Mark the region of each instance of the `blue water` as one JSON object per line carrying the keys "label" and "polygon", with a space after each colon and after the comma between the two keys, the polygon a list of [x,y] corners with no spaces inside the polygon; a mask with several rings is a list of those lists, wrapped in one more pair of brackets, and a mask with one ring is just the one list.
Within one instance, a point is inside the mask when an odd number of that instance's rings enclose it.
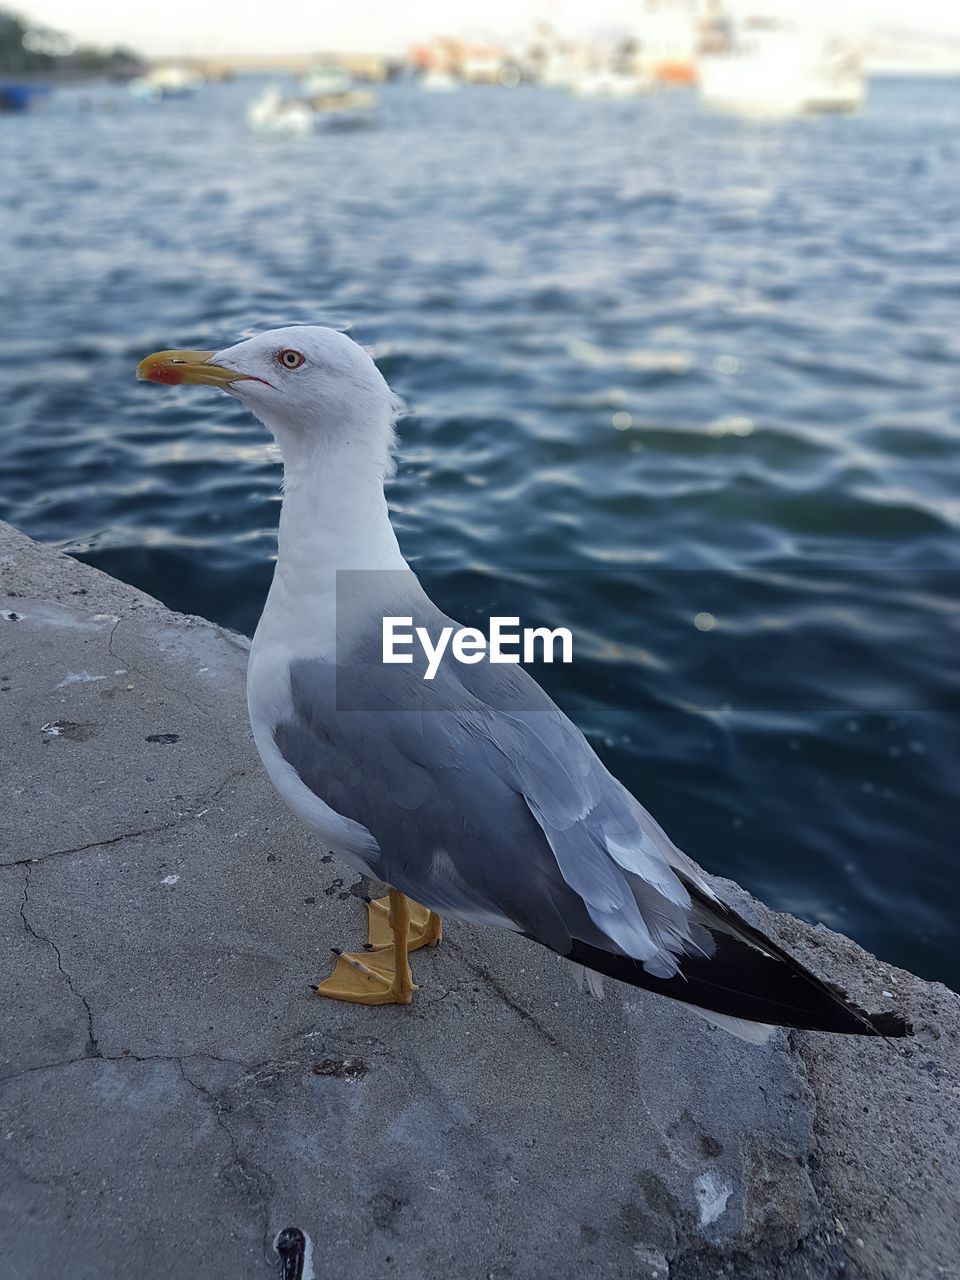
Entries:
{"label": "blue water", "polygon": [[960,775],[960,378],[960,94],[956,83],[877,83],[864,116],[760,126],[711,119],[685,91],[620,103],[579,101],[549,92],[471,89],[453,97],[384,88],[378,129],[299,141],[250,138],[241,116],[255,85],[240,81],[152,109],[111,88],[57,93],[30,115],[0,120],[0,515],[182,609],[252,632],[268,585],[275,551],[279,469],[261,428],[235,403],[209,392],[136,385],[132,371],[142,354],[167,346],[219,347],[244,332],[292,320],[350,325],[407,403],[401,463],[389,494],[404,549],[450,613],[471,616],[489,602],[518,601],[526,621],[574,625],[577,663],[548,671],[548,684],[614,769],[686,849],[711,870],[737,878],[773,905],[839,927],[891,961],[960,986],[957,780]]}

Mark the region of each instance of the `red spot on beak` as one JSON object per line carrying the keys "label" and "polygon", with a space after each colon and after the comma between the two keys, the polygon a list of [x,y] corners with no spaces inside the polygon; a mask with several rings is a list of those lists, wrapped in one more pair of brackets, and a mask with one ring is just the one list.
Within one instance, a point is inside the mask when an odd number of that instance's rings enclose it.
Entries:
{"label": "red spot on beak", "polygon": [[183,379],[182,370],[171,364],[161,364],[150,370],[146,379],[160,383],[174,385],[182,383]]}

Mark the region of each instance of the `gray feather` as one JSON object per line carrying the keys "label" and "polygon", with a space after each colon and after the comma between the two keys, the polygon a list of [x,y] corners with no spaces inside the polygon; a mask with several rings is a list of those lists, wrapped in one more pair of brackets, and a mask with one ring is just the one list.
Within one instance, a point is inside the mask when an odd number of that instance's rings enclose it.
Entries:
{"label": "gray feather", "polygon": [[670,866],[671,844],[647,812],[606,770],[583,736],[521,667],[489,664],[464,665],[446,657],[433,681],[423,681],[424,661],[390,667],[382,663],[380,620],[386,611],[411,616],[435,638],[449,622],[422,592],[413,575],[383,575],[407,580],[384,609],[382,584],[375,584],[376,610],[355,605],[338,634],[338,664],[298,659],[289,668],[293,717],[274,726],[276,745],[304,783],[331,808],[369,829],[381,851],[370,872],[437,911],[506,923],[567,955],[573,938],[640,959],[650,972],[666,977],[677,972],[677,957],[695,946],[688,894]]}

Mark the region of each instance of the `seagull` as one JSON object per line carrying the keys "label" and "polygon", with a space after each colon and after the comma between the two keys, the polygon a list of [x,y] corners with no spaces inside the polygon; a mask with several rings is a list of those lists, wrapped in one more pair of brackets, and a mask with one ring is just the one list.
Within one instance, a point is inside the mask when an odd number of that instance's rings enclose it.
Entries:
{"label": "seagull", "polygon": [[452,622],[430,599],[401,553],[383,489],[393,467],[396,419],[402,407],[366,350],[342,332],[325,327],[291,326],[266,331],[218,351],[166,350],[147,356],[136,376],[153,383],[210,385],[239,400],[271,433],[282,455],[284,474],[276,569],[249,655],[247,693],[252,733],[267,775],[286,804],[350,867],[389,886],[387,894],[368,903],[368,943],[356,952],[339,952],[332,974],[313,988],[319,996],[360,1004],[410,1004],[415,990],[409,953],[442,941],[441,913],[458,920],[511,930],[567,959],[594,995],[601,995],[603,975],[684,1003],[708,1021],[749,1041],[762,1043],[775,1026],[897,1038],[911,1031],[897,1012],[867,1013],[834,984],[815,975],[723,901],[696,863],[678,849],[640,802],[605,768],[583,735],[519,664],[446,661],[429,680],[416,654],[406,663],[384,663],[383,619],[403,618],[434,639]]}

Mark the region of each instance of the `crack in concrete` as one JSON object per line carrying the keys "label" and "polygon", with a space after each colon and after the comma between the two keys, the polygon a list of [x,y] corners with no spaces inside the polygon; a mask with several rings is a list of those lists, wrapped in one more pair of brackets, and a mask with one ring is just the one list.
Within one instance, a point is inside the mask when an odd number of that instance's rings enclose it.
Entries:
{"label": "crack in concrete", "polygon": [[447,940],[447,948],[460,959],[465,968],[490,987],[500,998],[504,1004],[524,1022],[531,1026],[552,1048],[559,1049],[563,1047],[557,1037],[532,1013],[518,1002],[486,966],[469,955],[463,949]]}
{"label": "crack in concrete", "polygon": [[[208,810],[204,809],[202,813],[192,811],[179,813],[174,817],[162,823],[76,846],[50,851],[36,856],[0,863],[0,869],[7,867],[31,868],[64,857],[98,848],[108,847],[132,839],[176,829],[190,821],[199,820]],[[241,767],[227,776],[209,795],[197,797],[192,808],[203,805],[209,806],[217,800],[229,784],[244,776],[247,771]]]}
{"label": "crack in concrete", "polygon": [[86,1015],[88,1040],[86,1057],[97,1057],[101,1056],[94,1028],[92,1009],[84,994],[76,987],[70,973],[64,966],[61,950],[55,941],[49,936],[39,931],[28,918],[27,913],[29,902],[29,889],[32,870],[28,865],[25,870],[23,894],[19,913],[27,932],[37,940],[51,948],[56,956],[58,970],[65,980],[71,992],[83,1005]]}
{"label": "crack in concrete", "polygon": [[163,823],[80,845],[51,851],[41,855],[0,864],[5,867],[21,867],[30,868],[63,857],[97,848],[106,847],[132,839],[173,829],[194,815],[186,815],[175,818]]}
{"label": "crack in concrete", "polygon": [[259,1207],[265,1261],[271,1262],[272,1236],[270,1229],[270,1193],[272,1189],[272,1182],[268,1175],[241,1155],[238,1139],[226,1119],[222,1095],[228,1091],[229,1086],[219,1093],[215,1093],[189,1076],[186,1071],[183,1058],[177,1060],[182,1080],[208,1101],[212,1108],[217,1125],[225,1135],[230,1145],[235,1168],[252,1193],[252,1198]]}
{"label": "crack in concrete", "polygon": [[[240,1060],[204,1052],[184,1055],[156,1054],[143,1055],[128,1051],[118,1054],[106,1054],[99,1050],[94,1039],[95,1052],[86,1055],[34,1066],[0,1077],[0,1085],[14,1081],[28,1075],[93,1061],[116,1063],[133,1062],[175,1064],[183,1082],[211,1106],[217,1126],[225,1136],[231,1152],[232,1163],[257,1207],[265,1260],[272,1264],[272,1235],[270,1229],[270,1197],[273,1182],[266,1173],[242,1155],[238,1139],[227,1120],[222,1095],[246,1082],[255,1073],[272,1064],[268,1062],[249,1065]],[[188,1075],[185,1063],[192,1060],[204,1060],[246,1068],[246,1073],[236,1085],[228,1085],[216,1093]],[[28,930],[37,938],[55,947],[52,941],[35,932],[25,918]],[[42,1186],[47,1183],[15,1167],[30,1181]],[[88,1002],[80,996],[89,1014]],[[70,977],[61,969],[68,981]]]}
{"label": "crack in concrete", "polygon": [[[202,1059],[226,1065],[247,1068],[247,1064],[242,1060],[224,1057],[212,1053],[200,1052],[180,1055],[170,1054],[139,1054],[129,1050],[116,1054],[105,1053],[101,1050],[96,1053],[77,1057],[67,1058],[23,1068],[0,1077],[0,1084],[13,1082],[24,1076],[45,1071],[53,1071],[92,1061],[99,1061],[117,1063],[131,1062],[144,1063],[180,1063],[196,1059]],[[247,1069],[255,1070],[255,1066]]]}
{"label": "crack in concrete", "polygon": [[124,618],[119,615],[114,622],[108,635],[108,653],[110,657],[124,666],[127,672],[131,673],[181,697],[187,697],[183,690],[175,687],[168,687],[151,674],[134,665],[114,648],[114,637]]}
{"label": "crack in concrete", "polygon": [[[131,621],[121,616],[116,619],[108,635],[108,653],[110,657],[124,665],[128,671],[174,695],[191,702],[191,693],[185,688],[160,680],[149,672],[130,663],[114,646],[115,635],[122,623]],[[249,645],[222,628],[194,615],[184,615],[194,619],[195,623],[207,628],[212,628],[218,638],[228,643],[239,652],[249,656]],[[160,625],[165,625],[158,619],[153,619]]]}

